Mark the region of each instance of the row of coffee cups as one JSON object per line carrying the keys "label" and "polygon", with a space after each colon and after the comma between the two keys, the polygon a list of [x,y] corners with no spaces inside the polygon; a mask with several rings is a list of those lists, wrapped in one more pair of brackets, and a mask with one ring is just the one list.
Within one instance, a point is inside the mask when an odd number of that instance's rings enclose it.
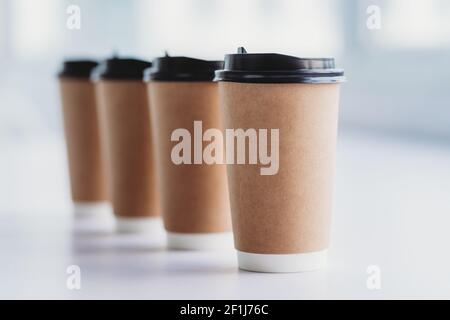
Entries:
{"label": "row of coffee cups", "polygon": [[178,249],[219,249],[229,245],[233,235],[240,268],[266,272],[287,272],[313,270],[325,266],[331,216],[334,157],[336,141],[339,83],[344,80],[343,71],[335,68],[333,58],[303,58],[271,53],[249,54],[241,47],[237,54],[225,55],[225,61],[209,61],[185,57],[160,56],[151,62],[113,57],[99,64],[92,61],[66,61],[59,75],[67,145],[72,196],[78,214],[93,214],[102,210],[107,203],[111,203],[119,232],[152,232],[158,224],[161,214],[167,234],[168,247]]}

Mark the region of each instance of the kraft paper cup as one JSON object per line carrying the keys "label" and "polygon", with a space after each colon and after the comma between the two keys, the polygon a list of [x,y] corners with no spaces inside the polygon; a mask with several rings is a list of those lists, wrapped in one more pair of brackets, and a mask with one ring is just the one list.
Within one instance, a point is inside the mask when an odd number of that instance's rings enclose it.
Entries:
{"label": "kraft paper cup", "polygon": [[155,59],[154,65],[146,74],[150,103],[153,133],[155,138],[157,163],[162,213],[167,236],[168,247],[172,249],[203,250],[232,248],[232,243],[229,201],[227,185],[226,168],[225,164],[176,164],[172,161],[171,154],[173,148],[178,142],[170,140],[174,130],[184,128],[194,135],[194,121],[201,121],[204,131],[208,128],[221,128],[221,121],[218,103],[218,85],[212,82],[215,70],[222,66],[222,61],[207,61],[184,57],[165,57]]}
{"label": "kraft paper cup", "polygon": [[247,54],[242,48],[239,53],[226,56],[224,70],[216,71],[216,79],[219,83],[220,101],[225,129],[268,129],[268,150],[271,150],[271,129],[279,129],[279,149],[278,171],[269,175],[261,175],[261,168],[269,166],[260,164],[228,164],[228,176],[234,237],[239,267],[246,270],[262,272],[295,272],[315,270],[325,267],[330,231],[339,95],[339,82],[343,81],[343,71],[334,69],[334,59],[306,59],[276,54]]}
{"label": "kraft paper cup", "polygon": [[103,155],[102,157],[97,108],[95,98],[94,84],[90,80],[90,73],[97,66],[97,62],[86,60],[70,60],[65,62],[62,70],[58,75],[67,149],[71,191],[71,195],[74,205],[74,212],[76,216],[84,217],[94,215],[102,215],[109,214],[109,208],[107,186]]}
{"label": "kraft paper cup", "polygon": [[100,114],[102,136],[105,143],[106,159],[110,180],[112,203],[118,232],[151,232],[159,227],[158,221],[160,212],[154,165],[153,148],[146,88],[142,80],[143,70],[151,65],[147,62],[133,59],[122,59],[114,58],[106,61],[97,75],[96,89]]}

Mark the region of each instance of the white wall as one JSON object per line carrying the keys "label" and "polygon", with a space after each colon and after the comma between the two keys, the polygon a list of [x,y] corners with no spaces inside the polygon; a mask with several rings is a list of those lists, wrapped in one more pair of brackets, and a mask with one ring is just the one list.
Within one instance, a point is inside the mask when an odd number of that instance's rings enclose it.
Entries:
{"label": "white wall", "polygon": [[[285,53],[304,56],[336,56],[338,65],[345,68],[348,79],[342,90],[341,117],[342,127],[377,130],[408,136],[426,136],[450,141],[450,114],[448,85],[450,81],[450,2],[443,0],[362,0],[358,1],[332,0],[89,0],[0,0],[0,97],[8,107],[0,108],[0,130],[3,136],[28,136],[32,139],[39,134],[60,134],[61,126],[59,104],[55,75],[63,58],[69,56],[90,56],[101,58],[109,56],[115,50],[122,55],[133,55],[148,59],[161,54],[167,49],[171,55],[191,55],[206,58],[217,59],[243,45],[251,52],[261,51]],[[66,9],[69,4],[80,5],[82,21],[81,30],[67,30],[66,25]],[[381,10],[381,30],[368,30],[366,25],[368,5],[378,5]]]}

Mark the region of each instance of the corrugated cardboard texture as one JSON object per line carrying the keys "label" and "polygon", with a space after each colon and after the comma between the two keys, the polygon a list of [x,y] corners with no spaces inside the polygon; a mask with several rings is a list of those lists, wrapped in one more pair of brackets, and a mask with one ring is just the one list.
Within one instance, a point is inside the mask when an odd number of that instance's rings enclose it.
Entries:
{"label": "corrugated cardboard texture", "polygon": [[86,80],[70,79],[60,78],[60,92],[61,96],[65,131],[67,147],[70,179],[72,199],[75,201],[103,201],[107,200],[107,189],[105,173],[100,145],[99,129],[96,105],[95,100],[95,93],[93,84]]}
{"label": "corrugated cardboard texture", "polygon": [[153,155],[147,94],[145,84],[140,81],[107,81],[103,80],[96,84],[98,102],[100,114],[102,138],[104,138],[107,164],[111,184],[113,208],[116,215],[123,217],[135,217],[156,216],[160,214],[156,183]]}
{"label": "corrugated cardboard texture", "polygon": [[220,96],[225,128],[279,129],[279,173],[271,176],[262,176],[258,165],[228,165],[228,172],[233,228],[237,249],[245,252],[258,253],[275,253],[282,254],[308,252],[328,248],[331,212],[337,124],[339,89],[338,84],[252,84],[220,82]]}
{"label": "corrugated cardboard texture", "polygon": [[154,132],[156,140],[158,173],[160,183],[163,219],[166,229],[173,232],[190,233],[222,232],[231,230],[229,202],[227,184],[226,165],[188,164],[174,165],[171,159],[171,149],[178,143],[171,140],[172,131],[179,128],[187,128],[193,137],[193,125],[195,120],[203,120],[203,132],[209,128],[221,128],[221,121],[218,103],[218,87],[216,83],[202,82],[149,82],[149,89]]}

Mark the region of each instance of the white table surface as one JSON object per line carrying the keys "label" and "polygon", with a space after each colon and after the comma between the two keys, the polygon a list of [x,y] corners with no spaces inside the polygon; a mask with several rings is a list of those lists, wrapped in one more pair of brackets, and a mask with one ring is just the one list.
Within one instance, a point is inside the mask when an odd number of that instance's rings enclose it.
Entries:
{"label": "white table surface", "polygon": [[[99,298],[176,299],[225,299],[384,298],[450,298],[450,147],[352,134],[341,134],[339,138],[335,206],[329,269],[322,271],[293,274],[267,274],[238,271],[233,250],[222,252],[189,252],[164,250],[164,234],[149,236],[116,235],[107,232],[111,225],[91,222],[91,233],[81,232],[87,222],[74,221],[70,207],[63,140],[53,138],[40,139],[45,142],[2,143],[5,151],[0,159],[0,298],[56,298],[60,299]],[[74,264],[81,267],[81,290],[68,290],[66,268]],[[365,271],[369,265],[378,265],[381,271],[381,290],[369,290],[366,285],[368,275]]]}

